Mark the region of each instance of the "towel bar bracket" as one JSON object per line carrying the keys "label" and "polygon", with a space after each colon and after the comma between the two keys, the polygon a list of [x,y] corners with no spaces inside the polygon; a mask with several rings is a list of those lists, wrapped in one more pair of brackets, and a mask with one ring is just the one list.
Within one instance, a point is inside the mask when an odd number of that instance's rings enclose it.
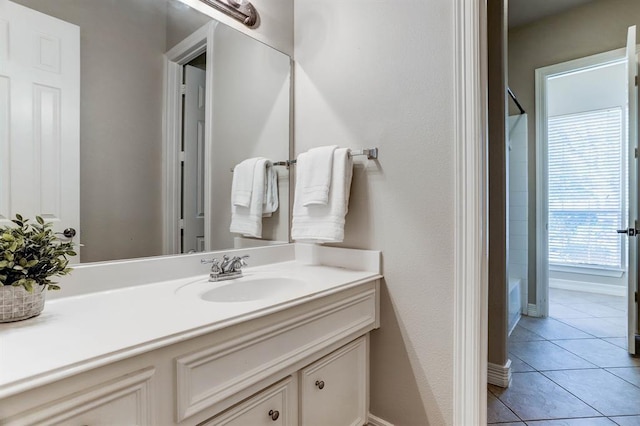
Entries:
{"label": "towel bar bracket", "polygon": [[[378,149],[376,146],[375,148],[371,148],[365,149],[362,150],[362,155],[366,155],[368,160],[377,159],[378,157]],[[351,155],[358,155],[360,154],[354,153]]]}

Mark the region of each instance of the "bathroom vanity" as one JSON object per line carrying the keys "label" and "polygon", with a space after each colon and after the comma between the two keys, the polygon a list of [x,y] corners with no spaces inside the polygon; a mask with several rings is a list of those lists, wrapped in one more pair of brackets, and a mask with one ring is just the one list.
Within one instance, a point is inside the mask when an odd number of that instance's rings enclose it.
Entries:
{"label": "bathroom vanity", "polygon": [[[291,244],[283,246],[229,251],[225,254],[250,254],[254,266],[245,269],[243,278],[217,283],[208,282],[206,265],[199,265],[205,254],[166,258],[174,275],[177,263],[185,265],[190,275],[162,281],[155,275],[163,275],[162,258],[93,266],[94,271],[80,270],[63,296],[47,302],[42,316],[26,321],[0,325],[0,424],[13,425],[47,424],[102,425],[366,425],[368,413],[368,368],[369,332],[379,326],[380,252]],[[151,271],[149,280],[131,278],[137,271]],[[109,267],[119,268],[127,285],[117,282],[118,272],[104,270]]]}

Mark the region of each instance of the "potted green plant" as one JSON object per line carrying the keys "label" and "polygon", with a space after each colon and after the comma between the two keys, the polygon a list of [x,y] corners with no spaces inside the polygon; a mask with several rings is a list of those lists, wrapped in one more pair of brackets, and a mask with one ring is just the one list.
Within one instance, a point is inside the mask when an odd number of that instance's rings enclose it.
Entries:
{"label": "potted green plant", "polygon": [[69,274],[72,269],[68,267],[69,257],[76,255],[72,241],[64,242],[58,239],[50,223],[46,223],[42,217],[36,215],[36,223],[32,223],[17,213],[12,221],[14,225],[0,227],[0,322],[17,321],[39,315],[43,311],[46,290],[57,290],[61,288],[50,279],[55,276],[63,276]]}

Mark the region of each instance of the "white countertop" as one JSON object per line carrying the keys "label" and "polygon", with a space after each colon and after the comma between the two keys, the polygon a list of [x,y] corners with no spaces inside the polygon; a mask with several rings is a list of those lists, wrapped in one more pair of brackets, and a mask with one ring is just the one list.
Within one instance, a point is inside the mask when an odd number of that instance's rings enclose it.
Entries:
{"label": "white countertop", "polygon": [[14,323],[0,324],[0,398],[11,395],[100,366],[217,330],[225,327],[272,313],[381,277],[378,272],[354,270],[330,266],[309,266],[296,261],[288,261],[244,269],[246,277],[278,277],[303,279],[306,285],[275,297],[253,301],[219,303],[202,300],[198,295],[209,288],[233,282],[210,283],[206,281],[208,275],[203,275],[74,296],[47,301],[43,313],[38,317]]}

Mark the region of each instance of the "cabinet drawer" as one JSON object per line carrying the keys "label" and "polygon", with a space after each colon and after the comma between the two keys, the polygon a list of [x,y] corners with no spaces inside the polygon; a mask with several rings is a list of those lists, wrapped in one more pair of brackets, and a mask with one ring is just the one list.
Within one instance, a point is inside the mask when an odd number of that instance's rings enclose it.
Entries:
{"label": "cabinet drawer", "polygon": [[288,378],[268,388],[221,414],[201,424],[200,426],[291,426],[297,425],[297,395],[295,383],[291,376]]}
{"label": "cabinet drawer", "polygon": [[300,402],[301,424],[305,426],[324,426],[328,425],[345,426],[360,426],[366,424],[368,408],[368,351],[366,338],[362,337],[330,354],[300,371]]}

